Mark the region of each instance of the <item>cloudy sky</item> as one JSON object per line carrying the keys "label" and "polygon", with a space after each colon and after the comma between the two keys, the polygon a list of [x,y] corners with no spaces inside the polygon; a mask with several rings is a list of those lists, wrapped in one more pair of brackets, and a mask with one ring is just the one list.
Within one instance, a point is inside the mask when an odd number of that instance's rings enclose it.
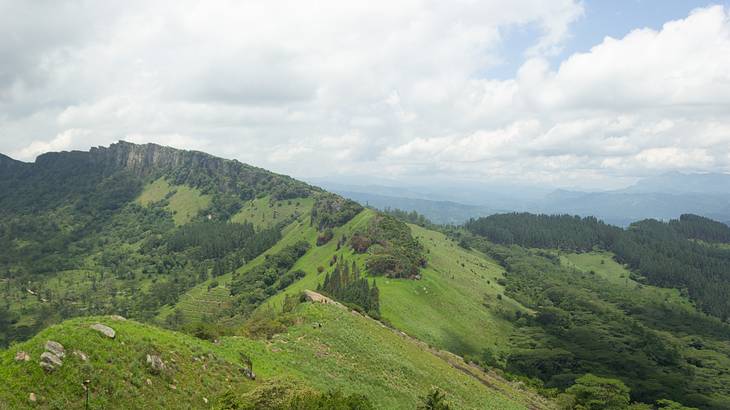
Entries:
{"label": "cloudy sky", "polygon": [[690,172],[730,172],[730,4],[683,0],[499,0],[270,1],[22,1],[0,0],[0,152],[30,162],[41,152],[104,146],[120,139],[201,150],[303,178],[350,175],[417,181],[425,179],[528,182],[566,187],[610,188],[626,185],[637,178],[675,170]]}

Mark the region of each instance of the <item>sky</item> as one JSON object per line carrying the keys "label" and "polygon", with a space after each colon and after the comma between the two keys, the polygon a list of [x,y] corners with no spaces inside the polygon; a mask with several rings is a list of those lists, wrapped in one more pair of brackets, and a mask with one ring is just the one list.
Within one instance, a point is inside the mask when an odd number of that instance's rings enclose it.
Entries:
{"label": "sky", "polygon": [[455,0],[447,2],[415,0],[352,2],[334,1],[91,1],[0,1],[0,153],[28,162],[43,152],[90,148],[124,140],[141,143],[150,142],[207,152],[301,178],[357,177],[365,180],[502,182],[589,189],[611,189],[628,185],[640,178],[670,172],[730,172],[730,3],[683,0],[510,0]]}

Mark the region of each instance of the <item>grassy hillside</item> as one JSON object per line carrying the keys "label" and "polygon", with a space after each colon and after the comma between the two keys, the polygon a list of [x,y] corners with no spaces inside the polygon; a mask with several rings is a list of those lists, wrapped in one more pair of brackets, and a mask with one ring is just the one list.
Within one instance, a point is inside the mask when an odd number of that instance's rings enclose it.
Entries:
{"label": "grassy hillside", "polygon": [[[422,280],[374,277],[380,289],[382,318],[399,329],[432,345],[459,354],[479,355],[485,348],[501,351],[506,350],[512,324],[503,317],[514,316],[515,311],[526,311],[517,303],[503,295],[503,287],[496,282],[503,277],[503,269],[497,264],[478,252],[463,249],[441,233],[410,225],[412,232],[427,249],[428,267],[422,271]],[[294,294],[305,289],[314,289],[324,280],[324,273],[317,274],[317,266],[328,267],[330,259],[336,254],[350,262],[354,261],[365,270],[364,255],[357,255],[347,245],[336,251],[337,241],[333,239],[326,245],[312,248],[293,268],[305,270],[307,275],[268,301],[268,305],[280,306],[285,294]],[[347,224],[334,230],[334,239],[344,235],[348,237],[358,230],[362,231],[376,212],[366,209]]]}
{"label": "grassy hillside", "polygon": [[[33,408],[84,409],[85,396],[82,384],[84,380],[90,380],[90,403],[92,408],[164,408],[175,402],[181,408],[206,408],[205,400],[211,401],[230,388],[246,390],[253,384],[243,377],[239,371],[240,365],[218,353],[212,344],[189,336],[130,321],[118,321],[108,317],[89,317],[70,320],[46,329],[33,338],[0,353],[0,408]],[[47,374],[37,363],[47,340],[57,341],[64,346],[66,353],[62,366]],[[157,375],[146,364],[146,354],[159,354],[168,368]],[[95,323],[104,323],[116,330],[116,338],[111,340],[88,327]],[[28,361],[15,361],[14,357],[18,351],[26,351],[32,358]],[[28,398],[32,392],[37,400],[34,405]],[[87,362],[74,352],[82,353],[88,357]]]}
{"label": "grassy hillside", "polygon": [[311,211],[314,200],[311,198],[298,198],[283,200],[275,200],[269,196],[265,196],[247,202],[242,209],[230,218],[231,222],[238,223],[248,222],[253,223],[257,229],[268,228],[294,217],[308,215]]}
{"label": "grassy hillside", "polygon": [[[204,398],[213,404],[225,391],[232,390],[239,394],[272,379],[294,378],[323,391],[334,389],[365,394],[379,408],[413,408],[432,386],[438,386],[445,391],[455,408],[476,409],[525,409],[525,403],[547,407],[549,403],[492,376],[481,374],[484,382],[464,373],[429,351],[423,345],[404,337],[368,318],[334,306],[307,303],[299,306],[295,313],[298,318],[288,330],[269,341],[248,339],[244,337],[226,337],[216,344],[131,321],[116,321],[109,317],[74,319],[45,330],[32,339],[0,353],[0,402],[12,408],[29,406],[29,393],[35,393],[40,408],[84,408],[82,380],[91,379],[91,402],[93,408],[108,407],[163,407],[176,402],[183,408],[207,408]],[[46,340],[54,340],[64,345],[67,354],[62,367],[49,374],[43,372],[37,362]],[[169,368],[159,376],[150,371],[145,361],[146,354],[159,354]],[[241,352],[251,357],[257,377],[255,382],[244,379],[241,373]],[[101,322],[115,328],[116,339],[107,339],[89,328],[89,324]],[[18,351],[27,351],[32,359],[26,363],[13,360]],[[73,354],[74,349],[88,355],[88,363]],[[484,386],[488,381],[492,388]]]}
{"label": "grassy hillside", "polygon": [[164,208],[171,213],[176,225],[182,225],[191,221],[202,210],[208,207],[211,201],[211,196],[202,194],[200,190],[195,188],[183,185],[170,185],[165,178],[160,178],[145,186],[137,201],[140,205],[147,206],[162,201],[166,201]]}
{"label": "grassy hillside", "polygon": [[694,310],[694,306],[690,300],[677,289],[669,288],[662,288],[640,284],[632,278],[632,272],[627,269],[627,267],[617,262],[613,253],[606,251],[594,251],[582,253],[560,253],[562,263],[569,267],[577,269],[583,272],[594,273],[611,284],[618,287],[623,287],[629,289],[633,292],[643,294],[645,298],[650,298],[677,306],[681,306],[688,310]]}

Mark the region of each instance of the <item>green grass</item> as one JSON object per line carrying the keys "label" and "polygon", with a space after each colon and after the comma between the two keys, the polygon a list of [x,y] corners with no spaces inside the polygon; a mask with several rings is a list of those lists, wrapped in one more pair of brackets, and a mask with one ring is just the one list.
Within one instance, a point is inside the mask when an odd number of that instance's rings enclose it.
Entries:
{"label": "green grass", "polygon": [[136,201],[143,206],[147,206],[155,202],[158,202],[164,199],[174,188],[169,184],[165,178],[160,178],[146,185]]}
{"label": "green grass", "polygon": [[[479,355],[485,348],[498,351],[506,351],[512,327],[511,323],[503,317],[526,309],[503,294],[503,289],[496,281],[504,275],[501,267],[481,254],[463,249],[442,234],[411,225],[412,233],[427,247],[429,266],[423,271],[421,280],[376,278],[381,295],[380,301],[382,317],[397,328],[434,346],[459,354]],[[351,263],[354,259],[364,271],[364,255],[353,254],[348,245],[336,252],[337,238],[344,234],[349,237],[353,232],[365,229],[374,212],[366,209],[342,227],[335,229],[334,239],[324,246],[314,247],[298,261],[294,268],[304,270],[307,275],[267,301],[268,306],[280,306],[285,294],[294,294],[305,289],[313,290],[323,281],[325,274],[317,274],[317,266],[324,266],[329,270],[329,261],[333,254],[343,255]]]}
{"label": "green grass", "polygon": [[313,198],[299,198],[288,200],[273,200],[268,196],[249,201],[240,211],[231,218],[231,222],[241,223],[244,222],[250,222],[258,229],[267,228],[271,227],[296,215],[304,216],[310,214],[313,204]]}
{"label": "green grass", "polygon": [[592,271],[613,284],[635,286],[636,282],[630,278],[630,273],[626,267],[615,261],[614,256],[611,252],[601,251],[594,251],[583,253],[561,253],[561,263],[567,266],[574,267],[580,270],[588,272]]}
{"label": "green grass", "polygon": [[[163,408],[173,405],[177,408],[205,408],[204,397],[211,400],[229,388],[247,390],[253,383],[243,379],[235,362],[223,360],[212,344],[185,335],[130,321],[114,321],[107,317],[87,317],[68,321],[46,329],[30,340],[0,353],[0,408],[24,408],[79,409],[84,408],[83,380],[90,380],[90,403],[92,408]],[[62,367],[49,374],[45,373],[37,363],[47,340],[57,341],[64,345],[66,352]],[[147,354],[160,354],[170,370],[157,376],[148,370],[145,361]],[[88,325],[100,322],[116,329],[116,339],[111,340],[90,329]],[[21,350],[28,352],[32,359],[27,362],[15,362],[14,355]],[[89,361],[85,362],[73,354],[76,349],[88,355]],[[32,406],[28,399],[30,393],[35,393],[38,399],[36,406]]]}
{"label": "green grass", "polygon": [[[174,306],[166,306],[162,308],[157,316],[157,321],[162,321],[176,309],[180,309],[187,321],[195,321],[207,317],[214,318],[220,315],[222,311],[232,305],[233,299],[230,295],[230,284],[232,280],[232,273],[227,273],[218,277],[210,279],[194,287],[182,295]],[[293,244],[300,240],[304,240],[312,244],[313,249],[316,241],[317,231],[309,225],[309,212],[300,214],[301,216],[282,230],[283,238],[271,248],[239,269],[239,273],[244,274],[248,270],[264,261],[267,255],[276,253],[286,246]],[[214,281],[218,282],[218,286],[208,290],[208,286]]]}
{"label": "green grass", "polygon": [[662,300],[667,303],[671,303],[676,304],[690,310],[694,309],[694,305],[686,296],[682,296],[678,289],[670,288],[662,288],[649,285],[640,284],[631,278],[631,272],[624,266],[615,261],[613,253],[604,251],[594,251],[583,253],[560,253],[561,261],[564,265],[575,268],[584,272],[595,272],[595,274],[611,283],[613,286],[624,287],[639,290],[642,297]]}
{"label": "green grass", "polygon": [[[287,333],[279,335],[268,345],[242,338],[225,338],[220,346],[234,354],[245,344],[254,360],[254,368],[265,377],[287,374],[309,380],[313,387],[324,390],[340,389],[346,392],[360,392],[373,400],[377,408],[400,409],[414,409],[421,396],[425,395],[434,385],[444,390],[455,407],[461,409],[500,409],[523,408],[520,402],[529,400],[529,393],[523,392],[506,383],[494,380],[506,393],[499,393],[486,387],[476,379],[461,372],[427,350],[422,344],[401,336],[373,320],[330,305],[305,304],[300,307],[304,322],[289,329]],[[312,326],[315,322],[323,326],[319,327]],[[507,399],[508,394],[516,399]]]}
{"label": "green grass", "polygon": [[508,347],[508,338],[512,331],[512,324],[503,316],[514,316],[515,311],[527,311],[526,309],[503,294],[504,289],[496,281],[503,276],[503,269],[493,261],[476,252],[463,249],[443,234],[412,225],[412,233],[424,244],[428,253],[428,267],[422,271],[422,280],[386,279],[379,283],[381,291],[381,308],[383,317],[401,330],[433,345],[456,353],[478,355],[486,348],[495,351],[505,351]]}
{"label": "green grass", "polygon": [[159,178],[146,186],[136,201],[143,206],[148,206],[153,203],[161,201],[169,196],[168,203],[165,207],[172,215],[176,225],[181,225],[187,223],[201,211],[209,206],[211,201],[210,195],[204,195],[198,189],[182,185],[171,185],[163,178]]}
{"label": "green grass", "polygon": [[[306,303],[298,307],[296,324],[270,341],[254,340],[243,337],[225,337],[217,344],[131,321],[114,321],[107,317],[76,319],[48,328],[32,339],[0,353],[0,402],[13,409],[29,406],[28,396],[32,391],[39,399],[38,408],[83,408],[83,392],[80,382],[87,378],[91,380],[91,402],[93,408],[207,408],[202,397],[214,402],[224,391],[244,392],[267,380],[291,377],[320,390],[340,389],[345,392],[366,394],[379,408],[412,409],[433,386],[441,387],[455,407],[461,409],[518,409],[527,407],[524,403],[539,403],[543,408],[550,405],[517,386],[490,375],[481,374],[482,381],[459,370],[418,342],[403,336],[373,320],[333,306]],[[37,362],[46,340],[56,340],[66,347],[67,355],[61,368],[50,374],[43,373]],[[155,375],[148,371],[144,360],[147,353],[159,353],[171,369],[163,375]],[[256,382],[244,380],[238,370],[242,351],[251,357],[257,377]],[[102,337],[87,326],[100,321],[117,330],[117,337],[113,340]],[[13,358],[18,350],[28,351],[33,359],[28,362],[15,362]],[[70,353],[79,349],[90,356],[87,364]],[[457,359],[451,358],[452,362],[470,371],[476,371]]]}

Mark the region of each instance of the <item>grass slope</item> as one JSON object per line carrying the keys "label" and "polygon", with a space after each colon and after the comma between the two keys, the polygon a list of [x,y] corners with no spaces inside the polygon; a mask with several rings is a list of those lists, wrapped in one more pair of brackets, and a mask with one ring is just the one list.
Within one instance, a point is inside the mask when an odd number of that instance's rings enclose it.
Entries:
{"label": "grass slope", "polygon": [[[320,390],[338,389],[366,394],[379,408],[414,408],[420,398],[434,385],[443,388],[455,408],[476,409],[526,409],[525,403],[549,408],[550,403],[536,402],[530,394],[508,384],[486,377],[483,382],[457,369],[419,344],[368,318],[334,306],[308,303],[299,306],[296,312],[300,318],[295,325],[269,342],[241,337],[225,337],[217,344],[130,321],[114,321],[107,317],[75,319],[47,329],[32,339],[0,353],[0,402],[10,409],[29,406],[28,396],[32,391],[38,398],[37,406],[43,408],[83,408],[83,389],[80,383],[87,378],[91,380],[91,405],[96,408],[157,408],[173,406],[177,408],[207,408],[204,397],[212,402],[227,390],[246,391],[269,379],[294,378]],[[37,362],[46,340],[56,340],[66,347],[67,355],[61,368],[50,374],[43,373]],[[168,373],[157,376],[148,371],[144,361],[146,353],[159,353],[171,369]],[[258,377],[256,382],[244,380],[239,372],[241,352],[251,357]],[[88,326],[101,321],[115,328],[118,336],[114,340],[103,338]],[[18,350],[28,351],[33,359],[28,362],[16,362],[13,358]],[[72,354],[72,350],[80,350],[89,355],[87,364]],[[499,391],[484,385],[491,381]]]}
{"label": "grass slope", "polygon": [[606,280],[615,286],[631,288],[639,288],[645,297],[652,297],[669,303],[676,304],[688,309],[694,309],[692,302],[686,297],[682,296],[678,289],[670,288],[663,288],[647,285],[641,285],[631,278],[631,272],[623,265],[615,261],[613,253],[605,251],[594,251],[583,253],[560,253],[561,263],[569,267],[573,267],[584,272],[593,272],[600,277]]}
{"label": "grass slope", "polygon": [[145,186],[143,191],[137,199],[137,202],[144,206],[167,199],[168,203],[165,207],[172,215],[176,225],[182,225],[188,222],[197,215],[199,211],[206,208],[210,205],[211,199],[210,195],[203,195],[200,190],[182,185],[170,185],[164,178],[160,178]]}
{"label": "grass slope", "polygon": [[314,200],[311,198],[299,198],[287,200],[274,200],[267,196],[249,201],[242,209],[231,218],[231,222],[239,223],[248,222],[252,223],[256,229],[263,229],[271,227],[296,215],[304,216],[310,214]]}
{"label": "grass slope", "polygon": [[[32,339],[0,353],[0,409],[31,408],[76,409],[84,408],[84,394],[82,382],[90,379],[90,404],[92,408],[206,408],[204,398],[211,400],[230,388],[245,390],[254,384],[242,378],[237,363],[223,359],[213,344],[188,336],[131,321],[115,321],[108,317],[88,317],[67,321],[44,330]],[[47,340],[59,341],[67,350],[62,367],[47,375],[37,363]],[[160,354],[169,370],[157,376],[147,369],[146,354]],[[112,341],[88,327],[95,323],[104,323],[116,329],[116,338]],[[22,350],[29,353],[32,359],[27,362],[14,361],[15,353]],[[89,356],[86,363],[72,352],[80,351]],[[30,392],[38,398],[35,404],[29,401]]]}
{"label": "grass slope", "polygon": [[[156,318],[161,322],[176,309],[180,309],[186,320],[191,321],[199,320],[205,317],[212,318],[218,317],[226,309],[232,306],[233,299],[230,295],[230,284],[232,280],[232,273],[227,273],[218,277],[210,279],[194,287],[182,295],[174,306],[164,306]],[[316,240],[317,232],[313,227],[309,226],[309,216],[307,212],[283,229],[283,238],[268,250],[242,267],[237,270],[243,274],[248,270],[264,261],[267,255],[278,253],[283,248],[300,240],[305,240],[311,243],[313,248]],[[218,282],[218,286],[208,289],[213,282]],[[309,252],[314,252],[311,248]]]}
{"label": "grass slope", "polygon": [[[420,280],[376,278],[380,292],[381,316],[397,328],[434,346],[460,354],[478,354],[487,347],[497,351],[506,350],[509,336],[512,330],[510,322],[502,318],[503,315],[513,315],[516,310],[526,311],[523,307],[505,296],[498,298],[503,292],[503,287],[496,283],[503,276],[501,267],[480,253],[463,249],[443,234],[412,225],[412,232],[426,246],[429,263]],[[364,269],[364,256],[355,254],[346,246],[336,252],[337,238],[344,234],[348,236],[358,230],[364,230],[375,213],[366,209],[342,227],[335,229],[334,239],[324,246],[314,247],[298,261],[294,268],[304,270],[307,275],[267,302],[269,306],[280,306],[285,294],[294,294],[305,289],[314,289],[324,280],[324,273],[317,274],[317,266],[328,267],[332,255],[336,253],[350,262],[354,260]]]}
{"label": "grass slope", "polygon": [[443,234],[412,225],[412,232],[426,247],[428,254],[428,267],[422,271],[422,280],[392,279],[384,280],[381,289],[381,309],[384,318],[400,329],[435,346],[460,354],[478,354],[486,348],[496,351],[506,351],[512,324],[503,316],[514,316],[515,311],[527,311],[523,307],[503,294],[503,287],[496,282],[503,277],[503,268],[480,253],[463,249]]}

